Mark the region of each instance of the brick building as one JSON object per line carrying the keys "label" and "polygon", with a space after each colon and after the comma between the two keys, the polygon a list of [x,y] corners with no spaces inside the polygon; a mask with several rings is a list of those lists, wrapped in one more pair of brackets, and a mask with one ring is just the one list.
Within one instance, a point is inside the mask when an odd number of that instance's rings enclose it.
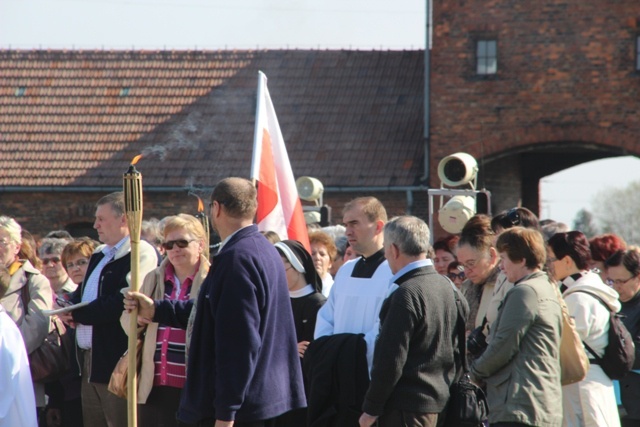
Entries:
{"label": "brick building", "polygon": [[[407,212],[428,218],[426,188],[439,186],[436,168],[442,157],[461,150],[477,157],[480,167],[479,186],[491,190],[494,213],[520,203],[538,212],[538,181],[545,176],[580,163],[609,156],[640,154],[638,109],[640,102],[640,14],[636,1],[556,0],[528,3],[511,0],[432,1],[433,41],[427,58],[424,51],[224,51],[214,52],[0,51],[0,213],[13,216],[36,235],[63,227],[80,234],[91,228],[95,201],[104,193],[121,189],[121,175],[135,154],[146,152],[138,167],[143,174],[146,217],[160,217],[182,211],[195,213],[196,203],[189,190],[206,197],[213,183],[226,176],[249,176],[258,70],[265,71],[295,175],[318,177],[326,187],[324,202],[332,206],[336,218],[343,203],[355,196],[373,194],[383,200],[392,216]],[[429,87],[425,90],[425,62],[429,62]],[[429,109],[425,115],[425,92]]]}
{"label": "brick building", "polygon": [[419,184],[423,169],[423,55],[422,51],[368,52],[342,51],[226,51],[216,52],[0,51],[0,214],[11,215],[37,236],[53,229],[68,229],[78,235],[91,231],[95,201],[105,193],[121,189],[123,172],[136,154],[145,153],[137,166],[143,175],[145,217],[161,217],[179,212],[196,213],[196,199],[187,194],[191,191],[207,198],[213,184],[226,176],[249,176],[252,150],[258,69],[269,77],[269,87],[296,176],[309,175],[319,178],[327,188],[325,200],[338,213],[343,202],[360,194],[376,194],[388,205],[391,215],[410,211],[426,216],[425,188]]}
{"label": "brick building", "polygon": [[[492,191],[495,211],[515,206],[520,197],[523,205],[537,212],[539,203],[538,184],[542,177],[584,162],[611,156],[640,154],[640,43],[640,11],[637,0],[618,0],[607,2],[595,0],[545,0],[538,2],[523,2],[512,0],[473,0],[455,1],[433,0],[433,41],[431,55],[431,118],[430,158],[433,166],[454,147],[480,159],[480,183]],[[436,168],[431,166],[431,185],[437,185]]]}

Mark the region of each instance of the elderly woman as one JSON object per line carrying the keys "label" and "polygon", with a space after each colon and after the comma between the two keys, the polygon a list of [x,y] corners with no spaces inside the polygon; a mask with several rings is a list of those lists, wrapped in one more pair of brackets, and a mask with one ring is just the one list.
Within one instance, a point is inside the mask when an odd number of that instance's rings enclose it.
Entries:
{"label": "elderly woman", "polygon": [[505,231],[498,237],[496,246],[500,259],[500,266],[509,281],[515,284],[507,293],[498,312],[498,316],[491,329],[489,345],[484,353],[472,363],[470,371],[475,380],[486,381],[490,424],[514,426],[560,426],[562,422],[562,390],[560,380],[559,348],[562,323],[561,305],[553,285],[541,268],[546,260],[545,244],[542,235],[536,230],[517,227]]}
{"label": "elderly woman", "polygon": [[[590,252],[589,243],[585,235],[577,230],[566,233],[557,233],[548,240],[548,260],[553,266],[554,278],[559,281],[570,316],[575,320],[576,329],[583,343],[599,356],[603,355],[608,342],[608,335],[610,311],[618,312],[621,306],[618,300],[618,293],[603,283],[599,275],[589,270]],[[612,381],[597,364],[592,363],[585,379],[577,383],[563,386],[563,426],[582,426],[586,425],[609,426],[619,426],[618,410]],[[600,302],[596,297],[600,298],[606,305]],[[587,352],[591,360],[594,357]]]}
{"label": "elderly woman", "polygon": [[640,398],[640,341],[637,337],[640,337],[640,252],[635,249],[617,251],[606,260],[605,265],[608,285],[618,292],[622,307],[620,311],[623,322],[633,338],[636,352],[633,370],[620,380],[620,388],[622,404],[626,413],[621,418],[622,427],[640,425],[640,406],[638,402]]}
{"label": "elderly woman", "polygon": [[[20,225],[12,218],[5,216],[0,216],[0,263],[8,269],[11,279],[7,290],[0,303],[20,330],[29,354],[38,348],[44,341],[49,331],[50,319],[42,314],[42,311],[52,308],[52,292],[47,278],[34,268],[30,262],[19,257],[22,239]],[[37,408],[44,408],[44,386],[38,383],[34,383]]]}
{"label": "elderly woman", "polygon": [[[274,244],[280,254],[285,267],[288,288],[291,301],[299,353],[301,361],[309,344],[313,341],[317,312],[326,301],[321,292],[322,282],[315,267],[312,257],[300,242],[293,240],[285,240]],[[306,423],[306,408],[285,414],[279,418],[277,423],[278,427],[305,427]]]}
{"label": "elderly woman", "polygon": [[310,233],[309,238],[311,249],[311,253],[316,270],[322,281],[322,294],[328,298],[330,290],[333,285],[333,278],[329,272],[331,268],[334,257],[335,258],[337,251],[334,241],[329,235],[321,231]]}
{"label": "elderly woman", "polygon": [[[205,242],[205,231],[201,223],[193,215],[179,214],[166,219],[164,225],[163,247],[166,251],[166,257],[158,268],[149,273],[145,278],[140,292],[155,301],[155,321],[146,325],[146,329],[138,391],[138,417],[140,427],[178,425],[175,416],[180,400],[180,395],[186,379],[186,368],[185,364],[187,336],[186,329],[190,311],[201,285],[209,270],[209,263],[203,254]],[[129,312],[125,310],[121,318],[121,324],[126,333],[130,333]],[[181,305],[183,309],[177,310],[175,305]],[[183,316],[174,316],[179,311]]]}
{"label": "elderly woman", "polygon": [[77,289],[77,284],[69,276],[64,266],[61,256],[63,251],[69,240],[56,238],[44,238],[38,251],[40,259],[42,263],[42,271],[49,281],[51,287],[54,294],[61,296],[64,294],[69,294]]}
{"label": "elderly woman", "polygon": [[490,218],[484,215],[476,215],[470,219],[464,227],[461,233],[457,251],[458,261],[463,266],[466,279],[462,286],[462,292],[468,302],[470,311],[467,326],[468,331],[472,330],[483,325],[489,303],[493,295],[494,288],[499,271],[497,253],[493,246],[495,236],[491,228]]}

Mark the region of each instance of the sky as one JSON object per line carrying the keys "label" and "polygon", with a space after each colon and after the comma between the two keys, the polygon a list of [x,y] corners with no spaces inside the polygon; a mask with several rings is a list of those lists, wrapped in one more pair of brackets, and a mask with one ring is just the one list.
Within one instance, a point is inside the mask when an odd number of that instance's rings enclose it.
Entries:
{"label": "sky", "polygon": [[[425,0],[325,0],[321,1],[295,0],[0,0],[0,48],[27,49],[31,48],[72,49],[250,49],[258,48],[341,49],[423,49],[425,45]],[[623,187],[633,180],[640,180],[640,160],[631,156],[586,163],[544,178],[540,187],[541,202],[540,211],[541,218],[551,218],[571,225],[576,214],[582,208],[592,210],[593,200],[598,191],[611,187]]]}

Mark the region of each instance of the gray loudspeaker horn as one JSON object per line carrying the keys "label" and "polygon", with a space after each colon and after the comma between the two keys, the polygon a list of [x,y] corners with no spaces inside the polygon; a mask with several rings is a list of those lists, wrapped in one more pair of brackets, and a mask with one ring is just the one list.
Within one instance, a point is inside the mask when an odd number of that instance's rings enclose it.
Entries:
{"label": "gray loudspeaker horn", "polygon": [[312,177],[306,176],[301,176],[296,181],[296,185],[298,193],[300,198],[306,201],[316,201],[321,197],[324,190],[323,184],[317,179]]}
{"label": "gray loudspeaker horn", "polygon": [[478,171],[478,165],[474,157],[466,153],[459,152],[448,156],[441,160],[438,166],[438,175],[441,181],[448,186],[455,187],[461,186],[471,182],[473,187],[476,185],[472,182],[476,179]]}

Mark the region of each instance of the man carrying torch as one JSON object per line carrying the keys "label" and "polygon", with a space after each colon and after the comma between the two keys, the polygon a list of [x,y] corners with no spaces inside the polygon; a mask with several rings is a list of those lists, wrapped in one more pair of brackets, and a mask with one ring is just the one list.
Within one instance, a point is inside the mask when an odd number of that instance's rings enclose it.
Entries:
{"label": "man carrying torch", "polygon": [[[88,302],[85,306],[60,316],[65,323],[77,326],[77,344],[82,376],[82,387],[81,391],[84,426],[97,426],[122,427],[127,425],[127,402],[109,392],[107,388],[112,372],[118,361],[127,349],[127,337],[120,325],[119,319],[122,313],[123,296],[120,290],[129,286],[127,276],[131,270],[131,245],[125,212],[125,205],[123,192],[116,192],[105,196],[97,202],[94,226],[103,245],[99,246],[91,257],[85,278],[72,297],[73,303]],[[143,277],[157,266],[157,257],[153,246],[142,240],[139,244],[140,257],[139,275]]]}

